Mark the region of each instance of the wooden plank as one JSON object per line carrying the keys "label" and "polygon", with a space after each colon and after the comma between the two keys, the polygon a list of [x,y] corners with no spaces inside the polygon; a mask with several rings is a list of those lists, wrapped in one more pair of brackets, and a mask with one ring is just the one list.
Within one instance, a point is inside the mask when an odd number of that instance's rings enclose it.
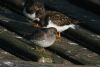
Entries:
{"label": "wooden plank", "polygon": [[23,11],[24,5],[25,5],[27,0],[6,0],[6,1],[4,0],[0,0],[0,5],[4,6],[12,10],[13,11],[21,14],[22,9]]}
{"label": "wooden plank", "polygon": [[[9,19],[13,21],[14,20],[21,21],[19,22],[23,21],[22,22],[30,23],[27,21],[29,21],[26,17],[22,16],[22,15],[12,11],[11,10],[6,8],[2,6],[0,6],[0,16],[3,16],[1,17],[0,18],[1,19],[3,20],[4,18],[4,20],[8,18],[7,17],[9,17]],[[17,18],[16,19],[16,17],[17,17]]]}
{"label": "wooden plank", "polygon": [[[28,61],[32,61],[44,63],[60,63],[69,64],[73,65],[73,63],[71,63],[71,62],[64,59],[60,57],[55,54],[52,53],[47,50],[45,52],[41,52],[41,49],[43,48],[39,48],[38,52],[35,48],[37,47],[33,44],[31,44],[35,46],[33,47],[31,47],[30,44],[32,43],[30,43],[26,40],[22,38],[22,39],[17,38],[18,36],[19,38],[19,36],[12,32],[8,31],[5,29],[1,27],[0,28],[0,45],[1,43],[0,48],[1,48],[6,51],[14,55],[23,60]],[[11,59],[9,59],[5,58],[5,59],[2,60],[9,60]],[[11,60],[14,59],[13,57],[8,57],[12,59]],[[1,58],[2,56],[3,55],[0,55]],[[2,59],[0,59],[1,61]]]}
{"label": "wooden plank", "polygon": [[70,2],[74,4],[87,10],[89,10],[95,13],[100,15],[100,1],[98,0],[80,0],[82,1],[78,0],[73,0],[75,1],[71,0],[67,0]]}
{"label": "wooden plank", "polygon": [[[70,29],[66,31],[64,33],[62,33],[65,37],[68,37],[73,39],[78,42],[81,43],[81,45],[82,45],[92,50],[92,51],[95,51],[96,53],[100,54],[99,50],[100,51],[100,38],[99,35],[91,33],[90,31],[83,29],[82,28],[76,29],[77,30]],[[84,43],[82,44],[82,43]]]}
{"label": "wooden plank", "polygon": [[[7,27],[8,29],[11,30],[21,35],[22,37],[23,35],[27,35],[27,33],[32,33],[33,28],[32,27],[25,25],[25,24],[23,25],[23,23],[19,23],[18,21],[17,24],[15,25],[16,22],[9,22],[6,24],[6,22],[3,21],[0,22],[0,24],[2,24],[3,26]],[[53,46],[54,49],[56,48]],[[79,62],[78,64],[80,64]],[[23,26],[24,26],[24,27]],[[34,45],[33,45],[34,46]],[[56,47],[57,48],[57,47]],[[73,62],[74,63],[74,62]],[[77,63],[77,62],[76,63]]]}
{"label": "wooden plank", "polygon": [[[84,53],[80,53],[78,54],[80,55],[78,56],[77,55],[80,48],[80,50],[85,48],[78,45],[78,48],[77,46],[73,46],[73,47],[72,49],[71,46],[71,44],[67,43],[70,41],[65,40],[67,39],[62,38],[61,42],[57,42],[52,46],[48,48],[49,50],[54,52],[55,53],[56,53],[67,60],[68,60],[75,64],[84,64],[89,65],[94,64],[95,65],[99,64],[99,56],[91,52],[92,51],[86,50],[86,52],[84,52],[85,56],[86,56],[85,59],[83,54],[83,57],[80,58],[82,59],[79,58],[81,57],[78,57],[81,56],[82,56],[82,54]],[[21,36],[26,35],[28,34],[26,33],[32,33],[33,27],[31,27],[31,26],[24,23],[19,22],[15,21],[17,22],[12,21],[4,22],[6,21],[1,21],[0,24],[8,28],[8,29],[13,31],[19,34],[21,34]],[[92,54],[96,55],[97,56],[93,56],[94,59],[95,57],[95,60],[90,57],[90,59],[87,54],[87,53],[91,55]],[[70,46],[70,50],[69,47],[66,45],[69,45]],[[74,49],[75,49],[75,50],[72,51],[73,48]],[[72,52],[70,53],[69,53],[71,50]],[[62,46],[59,45],[62,44]],[[76,52],[73,51],[78,51]]]}
{"label": "wooden plank", "polygon": [[[99,54],[97,54],[91,51],[85,47],[81,46],[81,44],[77,44],[77,43],[71,41],[64,38],[63,39],[62,37],[60,42],[56,42],[55,45],[52,46],[48,48],[50,50],[54,52],[55,53],[56,53],[62,57],[76,64],[79,64],[80,61],[80,64],[91,65],[99,65],[100,64],[99,60],[100,62],[100,58]],[[87,45],[89,44],[84,44]]]}
{"label": "wooden plank", "polygon": [[[99,65],[100,64],[99,61],[99,55],[96,54],[88,50],[85,50],[87,51],[83,53],[82,51],[79,53],[80,50],[84,50],[84,47],[81,47],[79,44],[76,48],[74,45],[72,49],[70,46],[70,50],[68,46],[66,46],[66,44],[72,46],[72,44],[68,44],[69,40],[68,42],[65,38],[65,40],[61,40],[60,44],[58,41],[57,45],[56,44],[53,46],[47,49],[54,51],[52,52],[56,52],[56,53],[64,58],[64,56],[67,60],[70,59],[70,61],[74,63],[73,59],[74,61],[75,59],[75,63],[76,61],[81,62],[77,64],[81,64],[94,65]],[[28,30],[26,29],[27,27],[26,22],[25,24],[23,23],[18,22],[20,21],[16,22],[18,21],[12,21],[14,22],[10,21],[11,22],[10,24],[9,21],[9,20],[6,19],[2,22],[4,23],[1,23],[2,25],[10,29],[11,29],[17,33],[23,34],[27,34],[27,32],[31,32],[32,28],[31,26],[28,26]],[[63,46],[64,47],[59,46],[56,46],[61,44],[62,44]],[[8,23],[5,23],[4,21],[8,21],[8,22]],[[90,55],[93,55],[92,58]],[[86,53],[85,55],[84,57],[84,53]],[[17,24],[16,23],[18,23],[18,27]],[[91,59],[94,58],[96,59]],[[65,46],[65,50],[64,48]],[[22,27],[23,26],[25,27]],[[77,52],[74,52],[75,51]],[[88,55],[89,54],[89,57]]]}
{"label": "wooden plank", "polygon": [[1,66],[4,67],[99,67],[97,66],[88,66],[82,65],[84,66],[80,65],[73,65],[59,64],[47,64],[35,63],[22,61],[17,61],[11,60],[13,61],[5,60],[7,61],[4,60],[2,61],[0,61]]}
{"label": "wooden plank", "polygon": [[0,45],[1,47],[7,49],[7,48],[11,51],[12,51],[16,50],[15,53],[17,52],[16,51],[18,52],[23,55],[23,58],[25,54],[28,58],[29,58],[34,60],[35,58],[38,59],[39,57],[34,53],[33,52],[32,48],[24,43],[24,42],[19,41],[19,40],[14,38],[10,32],[6,31],[1,31],[0,36],[0,43],[3,45]]}

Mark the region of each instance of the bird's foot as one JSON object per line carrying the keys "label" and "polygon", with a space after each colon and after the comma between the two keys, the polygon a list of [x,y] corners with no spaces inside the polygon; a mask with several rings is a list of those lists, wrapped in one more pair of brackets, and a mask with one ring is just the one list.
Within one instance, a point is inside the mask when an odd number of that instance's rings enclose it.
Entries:
{"label": "bird's foot", "polygon": [[56,41],[60,41],[61,36],[60,32],[57,32],[56,39]]}

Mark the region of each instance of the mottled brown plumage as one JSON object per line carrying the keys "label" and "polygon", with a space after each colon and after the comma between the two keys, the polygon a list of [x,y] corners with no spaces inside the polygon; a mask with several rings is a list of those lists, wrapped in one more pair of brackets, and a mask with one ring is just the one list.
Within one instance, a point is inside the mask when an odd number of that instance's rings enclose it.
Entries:
{"label": "mottled brown plumage", "polygon": [[[28,2],[26,6],[25,5],[24,13],[27,17],[33,20],[34,20],[34,18],[41,18],[45,13],[44,3],[43,0],[29,0],[26,2]],[[35,16],[33,19],[32,14],[33,14],[35,13]]]}
{"label": "mottled brown plumage", "polygon": [[59,26],[67,25],[71,24],[75,24],[79,22],[78,21],[74,19],[70,18],[62,13],[55,11],[47,11],[46,16],[47,18],[48,16],[48,20],[50,20],[55,24]]}

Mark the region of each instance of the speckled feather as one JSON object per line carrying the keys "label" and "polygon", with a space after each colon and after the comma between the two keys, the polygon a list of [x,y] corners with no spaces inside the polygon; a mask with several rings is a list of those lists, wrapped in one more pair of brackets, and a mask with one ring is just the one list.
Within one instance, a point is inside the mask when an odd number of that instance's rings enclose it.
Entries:
{"label": "speckled feather", "polygon": [[59,26],[61,26],[66,25],[79,23],[77,20],[70,18],[63,14],[59,12],[55,11],[48,11],[46,15],[46,16],[48,19],[49,20],[50,20],[55,24]]}
{"label": "speckled feather", "polygon": [[44,4],[43,0],[34,0],[30,1],[31,0],[27,1],[29,2],[26,6],[25,8],[27,13],[30,14],[36,13],[36,17],[39,18],[44,15],[45,10],[44,5]]}

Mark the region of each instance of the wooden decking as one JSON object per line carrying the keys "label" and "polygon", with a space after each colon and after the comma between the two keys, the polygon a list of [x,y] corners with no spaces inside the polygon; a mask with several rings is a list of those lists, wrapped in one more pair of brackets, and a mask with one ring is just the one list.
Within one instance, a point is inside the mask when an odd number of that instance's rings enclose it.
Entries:
{"label": "wooden decking", "polygon": [[[35,66],[40,67],[46,66],[49,67],[64,67],[66,66],[79,67],[77,66],[81,67],[85,65],[87,65],[84,67],[95,66],[100,66],[100,22],[100,16],[92,12],[74,5],[68,1],[66,0],[45,0],[45,4],[47,9],[52,10],[56,10],[61,12],[70,17],[75,18],[80,21],[80,24],[77,25],[77,29],[71,29],[71,28],[66,31],[65,30],[62,34],[61,41],[56,41],[53,46],[50,47],[45,49],[47,51],[44,53],[40,52],[42,51],[37,51],[35,50],[36,46],[26,39],[23,37],[32,31],[33,29],[30,21],[25,17],[16,12],[10,10],[4,7],[0,7],[0,45],[0,65],[8,66],[13,65],[20,67],[22,66],[22,67],[26,65],[27,67],[29,64],[29,67]],[[48,64],[42,64],[39,62],[43,62]],[[11,64],[10,65],[6,64],[7,62]],[[42,48],[37,47],[40,49]],[[19,37],[20,36],[22,37]],[[60,64],[62,65],[59,65]]]}

